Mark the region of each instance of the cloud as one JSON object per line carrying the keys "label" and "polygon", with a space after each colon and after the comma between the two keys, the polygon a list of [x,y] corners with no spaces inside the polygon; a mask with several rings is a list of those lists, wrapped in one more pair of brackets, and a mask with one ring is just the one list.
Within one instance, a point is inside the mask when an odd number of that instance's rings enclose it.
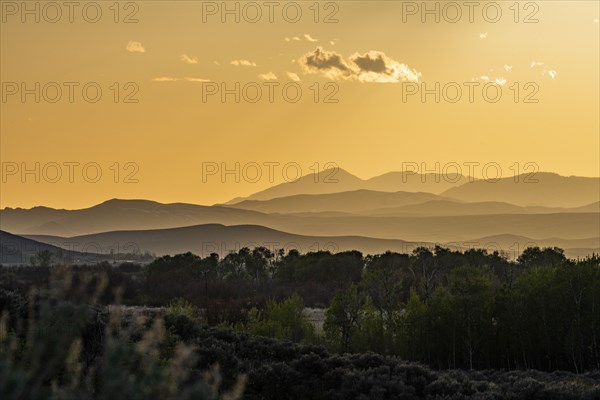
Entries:
{"label": "cloud", "polygon": [[303,35],[306,40],[310,42],[317,42],[318,40],[319,39],[312,38],[310,34],[305,34]]}
{"label": "cloud", "polygon": [[293,41],[299,41],[301,40],[300,37],[294,36],[296,37],[285,37],[284,40],[288,42]]}
{"label": "cloud", "polygon": [[299,76],[295,73],[291,72],[286,72],[286,75],[291,79],[296,82],[300,81],[300,80]]}
{"label": "cloud", "polygon": [[483,32],[485,33],[479,33],[479,38],[482,39],[486,39],[488,34],[486,33],[488,32]]}
{"label": "cloud", "polygon": [[257,63],[246,60],[234,60],[229,63],[235,66],[248,66],[255,67]]}
{"label": "cloud", "polygon": [[322,73],[331,79],[350,78],[353,74],[351,69],[342,56],[334,52],[330,52],[322,49],[322,47],[318,47],[312,52],[304,55],[299,61],[307,73]]}
{"label": "cloud", "polygon": [[152,79],[152,81],[159,82],[171,82],[179,80],[180,79],[172,77],[166,76],[160,76],[162,77],[157,77]]}
{"label": "cloud", "polygon": [[126,50],[130,52],[145,53],[146,51],[141,42],[135,41],[129,41],[129,42],[126,47]]}
{"label": "cloud", "polygon": [[198,78],[186,77],[185,80],[191,82],[211,82],[211,80],[202,78]]}
{"label": "cloud", "polygon": [[492,79],[489,75],[482,75],[482,76],[470,79],[472,80],[470,81],[481,81],[501,86],[505,85],[507,82],[506,78],[500,77],[496,77]]}
{"label": "cloud", "polygon": [[266,80],[277,80],[277,76],[272,72],[269,72],[265,74],[259,74],[258,77],[259,79]]}
{"label": "cloud", "polygon": [[512,72],[512,68],[514,68],[510,65],[505,64],[503,67],[505,71],[510,72]]}
{"label": "cloud", "polygon": [[318,46],[314,51],[303,56],[299,61],[306,73],[320,73],[331,79],[344,79],[357,80],[361,82],[370,82],[389,83],[405,81],[418,81],[421,74],[415,70],[386,56],[385,53],[377,51],[370,51],[364,54],[356,53],[349,57],[348,63],[339,53],[324,50]]}
{"label": "cloud", "polygon": [[541,67],[539,68],[541,76],[548,76],[551,78],[550,79],[554,80],[558,74],[556,70],[551,68],[543,62],[539,62],[533,61],[529,64],[531,68],[536,68]]}
{"label": "cloud", "polygon": [[185,63],[190,64],[197,64],[198,62],[198,61],[197,57],[189,57],[188,55],[184,54],[180,56],[180,60]]}

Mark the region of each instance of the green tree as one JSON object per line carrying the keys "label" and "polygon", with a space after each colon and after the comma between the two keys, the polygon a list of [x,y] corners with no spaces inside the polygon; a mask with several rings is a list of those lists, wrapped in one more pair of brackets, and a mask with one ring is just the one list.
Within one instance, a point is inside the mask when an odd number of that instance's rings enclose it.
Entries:
{"label": "green tree", "polygon": [[53,262],[54,254],[48,250],[41,250],[43,251],[38,251],[35,256],[35,258],[36,264],[42,267],[49,267],[51,266]]}
{"label": "green tree", "polygon": [[351,341],[359,326],[359,314],[361,307],[361,303],[357,287],[354,285],[348,289],[338,291],[334,297],[330,306],[326,312],[326,318],[323,328],[328,339],[337,347],[342,351],[346,352],[350,350]]}

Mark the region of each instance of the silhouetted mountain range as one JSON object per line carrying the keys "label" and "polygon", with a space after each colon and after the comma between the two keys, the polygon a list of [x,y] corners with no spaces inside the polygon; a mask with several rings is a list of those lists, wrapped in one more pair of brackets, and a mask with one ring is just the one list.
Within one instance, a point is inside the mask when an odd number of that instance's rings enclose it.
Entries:
{"label": "silhouetted mountain range", "polygon": [[385,192],[362,190],[327,194],[308,194],[296,195],[267,200],[245,200],[231,205],[232,208],[258,211],[268,213],[291,213],[324,212],[328,211],[337,212],[355,213],[385,207],[394,207],[425,202],[444,198],[434,194],[419,192]]}
{"label": "silhouetted mountain range", "polygon": [[235,198],[224,204],[233,205],[248,200],[267,200],[298,195],[317,194],[325,194],[366,190],[384,192],[425,192],[467,202],[485,202],[492,201],[509,203],[522,206],[573,207],[582,206],[600,201],[600,178],[561,176],[554,173],[540,172],[533,174],[523,174],[507,178],[479,180],[470,177],[438,174],[420,174],[404,172],[392,172],[365,180],[359,178],[342,169],[324,171],[318,174],[309,174],[291,182],[286,182],[258,192],[244,198]]}
{"label": "silhouetted mountain range", "polygon": [[459,175],[448,175],[431,173],[423,174],[404,172],[391,172],[365,180],[359,178],[340,168],[325,170],[317,174],[311,174],[303,176],[293,181],[279,184],[246,197],[237,197],[224,204],[235,204],[245,200],[265,200],[296,195],[313,194],[324,194],[363,190],[367,190],[387,192],[426,192],[437,194],[456,186],[469,182],[472,178]]}
{"label": "silhouetted mountain range", "polygon": [[54,261],[67,262],[77,262],[81,263],[90,262],[98,262],[110,258],[98,254],[86,253],[71,250],[58,246],[16,235],[0,230],[0,264],[16,264],[27,265],[31,263],[31,258],[36,256],[40,252],[47,251],[52,254]]}
{"label": "silhouetted mountain range", "polygon": [[[0,229],[17,234],[49,234],[57,236],[73,236],[119,230],[141,230],[169,228],[214,223],[228,225],[252,224],[302,235],[333,236],[353,235],[413,241],[450,241],[506,233],[531,237],[559,237],[567,239],[575,239],[599,236],[600,213],[569,212],[542,214],[505,214],[438,216],[391,216],[344,214],[269,214],[229,207],[192,205],[179,203],[169,204],[135,200],[112,200],[90,208],[79,210],[61,210],[45,209],[45,213],[34,207],[35,219],[29,215],[28,210],[1,210]],[[60,228],[55,232],[47,231],[52,228]],[[57,220],[51,219],[58,216]]]}
{"label": "silhouetted mountain range", "polygon": [[77,245],[81,247],[88,243],[93,243],[105,248],[117,245],[131,247],[137,247],[141,251],[149,251],[161,255],[180,253],[190,251],[196,254],[207,255],[213,252],[225,255],[232,250],[236,251],[242,247],[249,247],[264,246],[272,250],[283,248],[287,250],[296,249],[302,252],[325,250],[336,251],[353,250],[357,249],[369,253],[381,253],[387,250],[404,251],[411,251],[419,244],[397,240],[377,239],[355,236],[309,236],[292,234],[260,226],[251,225],[226,226],[218,224],[207,224],[194,226],[166,229],[135,231],[118,231],[64,238],[63,237],[30,235],[29,238],[59,245]]}
{"label": "silhouetted mountain range", "polygon": [[386,251],[409,252],[419,246],[432,246],[439,243],[454,250],[464,250],[470,248],[485,248],[491,252],[499,251],[514,259],[528,246],[557,246],[563,248],[569,257],[581,257],[600,250],[600,237],[592,238],[568,240],[556,238],[538,239],[514,235],[498,235],[459,241],[437,242],[418,241],[414,242],[392,239],[380,239],[361,236],[316,236],[292,234],[260,226],[252,225],[226,226],[218,224],[208,224],[195,226],[167,229],[136,231],[118,231],[72,237],[68,238],[44,235],[26,235],[29,239],[69,249],[93,248],[107,255],[113,248],[126,249],[136,249],[139,253],[148,251],[159,255],[181,253],[189,251],[206,256],[214,251],[223,256],[242,247],[264,246],[272,250],[282,248],[286,250],[297,249],[302,252],[325,250],[334,252],[348,250],[358,250],[366,254],[382,253]]}
{"label": "silhouetted mountain range", "polygon": [[[240,242],[275,240],[279,242],[300,240],[303,247],[325,241],[324,237],[336,237],[344,249],[354,248],[369,251],[407,243],[453,243],[488,237],[511,238],[512,242],[522,244],[535,238],[544,238],[538,246],[556,246],[590,252],[599,250],[600,224],[600,178],[563,177],[555,174],[541,173],[534,176],[538,183],[524,182],[525,176],[492,182],[478,181],[463,184],[444,191],[442,195],[415,191],[383,191],[360,188],[341,192],[289,194],[299,190],[323,192],[326,183],[315,184],[312,174],[293,183],[279,185],[233,204],[208,206],[180,203],[164,204],[146,200],[110,200],[86,209],[70,210],[36,207],[29,209],[0,209],[0,229],[16,234],[37,238],[47,235],[60,238],[99,234],[107,235],[120,242],[126,239],[123,235],[131,237],[130,241],[136,242],[139,235],[142,242],[148,244],[147,250],[168,253],[183,250],[197,240],[223,243],[227,246]],[[364,181],[339,169],[341,189],[363,184],[391,188],[399,173],[391,173]],[[170,237],[154,241],[161,234],[180,234],[181,246]],[[171,229],[189,227],[194,237],[188,235]],[[416,189],[420,183],[404,183],[400,175],[403,187]],[[272,195],[281,195],[285,193],[290,195],[268,199]],[[211,233],[217,236],[214,240],[208,240]],[[418,176],[409,174],[406,180]]]}
{"label": "silhouetted mountain range", "polygon": [[576,207],[598,202],[600,195],[600,178],[578,177],[573,176],[567,177],[552,173],[537,173],[533,175],[524,174],[513,178],[504,178],[494,182],[482,180],[475,181],[444,191],[442,195],[464,201],[474,202],[493,201],[508,202],[516,205],[527,206],[570,207]]}
{"label": "silhouetted mountain range", "polygon": [[14,233],[45,234],[63,236],[70,236],[107,231],[131,229],[150,229],[167,228],[212,223],[235,224],[257,222],[263,215],[255,212],[216,206],[205,206],[181,203],[164,204],[146,200],[126,200],[112,199],[92,207],[76,210],[54,209],[46,207],[35,207],[31,209],[5,209],[0,211],[0,228]]}

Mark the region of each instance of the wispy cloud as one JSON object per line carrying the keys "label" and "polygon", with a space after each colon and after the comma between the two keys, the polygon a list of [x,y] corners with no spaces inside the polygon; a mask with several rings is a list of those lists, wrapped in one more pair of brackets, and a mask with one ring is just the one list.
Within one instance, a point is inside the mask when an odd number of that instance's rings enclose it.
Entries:
{"label": "wispy cloud", "polygon": [[265,74],[259,74],[258,77],[259,79],[266,80],[277,80],[277,76],[272,72],[269,72]]}
{"label": "wispy cloud", "polygon": [[286,75],[292,80],[298,82],[296,81],[300,81],[300,77],[295,73],[291,72],[286,72]]}
{"label": "wispy cloud", "polygon": [[310,42],[316,42],[319,40],[314,38],[309,34],[304,33],[306,34],[303,35],[306,40]]}
{"label": "wispy cloud", "polygon": [[144,53],[147,51],[146,50],[140,41],[129,41],[126,47],[126,50],[130,52],[139,53]]}
{"label": "wispy cloud", "polygon": [[168,76],[159,76],[161,77],[156,77],[152,79],[152,81],[157,82],[174,82],[184,80],[190,82],[211,82],[211,80],[210,79],[191,77],[179,78]]}
{"label": "wispy cloud", "polygon": [[550,79],[554,80],[558,74],[556,70],[550,67],[543,62],[535,61],[530,62],[530,67],[539,70],[539,71],[542,76],[546,76],[550,77]]}
{"label": "wispy cloud", "polygon": [[185,63],[190,64],[197,64],[198,62],[198,61],[197,57],[191,57],[185,54],[184,54],[180,56],[180,60]]}
{"label": "wispy cloud", "polygon": [[157,82],[172,82],[177,81],[180,79],[168,76],[162,76],[160,77],[156,77],[152,79],[152,81]]}
{"label": "wispy cloud", "polygon": [[500,77],[490,78],[490,76],[486,75],[480,75],[482,76],[476,78],[472,78],[471,81],[482,81],[488,83],[490,83],[501,86],[506,85],[507,81],[504,77]]}
{"label": "wispy cloud", "polygon": [[482,39],[486,39],[488,35],[488,33],[486,32],[482,33],[479,33],[479,38]]}
{"label": "wispy cloud", "polygon": [[198,78],[189,77],[185,77],[185,80],[191,82],[211,82],[211,80],[210,79]]}
{"label": "wispy cloud", "polygon": [[234,60],[230,62],[231,65],[238,66],[244,66],[255,67],[257,64],[254,62],[253,62],[246,60]]}
{"label": "wispy cloud", "polygon": [[283,39],[287,42],[296,41],[301,41],[300,37],[294,36],[296,37],[286,37]]}

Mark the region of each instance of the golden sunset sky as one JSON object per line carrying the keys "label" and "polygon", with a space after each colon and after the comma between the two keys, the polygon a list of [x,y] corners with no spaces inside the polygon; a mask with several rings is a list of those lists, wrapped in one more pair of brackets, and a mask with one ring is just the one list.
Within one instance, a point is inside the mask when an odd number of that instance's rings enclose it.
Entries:
{"label": "golden sunset sky", "polygon": [[[599,176],[599,1],[498,2],[503,13],[496,23],[485,20],[482,10],[488,1],[478,3],[470,23],[467,7],[456,24],[449,21],[456,13],[440,2],[440,23],[430,14],[423,23],[419,9],[412,15],[405,1],[377,1],[298,2],[303,16],[293,24],[282,16],[283,3],[277,3],[272,24],[268,19],[268,8],[260,1],[263,17],[256,23],[245,22],[242,8],[239,23],[231,16],[222,24],[220,13],[208,15],[216,3],[195,1],[163,1],[121,2],[116,24],[114,2],[99,2],[103,14],[97,23],[86,22],[79,7],[71,24],[66,7],[59,22],[51,23],[55,10],[40,10],[40,23],[30,14],[23,23],[19,2],[2,2],[0,66],[2,93],[0,125],[2,173],[1,207],[29,207],[40,205],[62,208],[83,208],[111,198],[142,198],[164,202],[217,203],[264,189],[284,180],[280,167],[275,168],[274,182],[269,182],[266,167],[259,182],[236,182],[230,174],[224,183],[216,175],[202,181],[203,162],[229,165],[272,162],[299,164],[304,175],[331,162],[364,179],[402,168],[403,162],[425,163],[433,169],[435,163],[495,162],[502,166],[504,176],[512,175],[511,165],[534,162],[540,169],[566,175]],[[420,94],[402,98],[409,89],[434,88],[437,81],[442,87],[454,81],[464,92],[455,104],[443,98],[436,104],[433,93],[421,101]],[[262,99],[254,103],[228,95],[223,103],[219,94],[202,99],[206,90],[224,84],[232,88],[247,85],[249,97],[256,86],[262,88]],[[94,104],[83,99],[82,86],[97,81],[103,96]],[[103,175],[96,183],[83,180],[81,165],[96,162]],[[33,174],[21,178],[22,165],[32,169],[37,161],[47,174],[37,183]],[[490,81],[489,91],[502,90],[502,97],[495,104],[482,98],[482,87]],[[283,99],[282,86],[290,88],[302,88],[302,97],[295,103]],[[22,82],[31,90],[40,82],[40,103],[36,103],[34,93],[21,98]],[[62,98],[51,104],[55,88],[47,83],[55,82],[62,87]],[[62,178],[52,184],[55,164],[62,165]],[[336,89],[337,103],[324,103],[325,95]],[[69,182],[66,163],[75,162],[73,182]],[[76,82],[72,104],[65,82]],[[466,84],[478,84],[470,103]],[[124,103],[124,98],[135,90],[136,103]],[[267,101],[269,86],[274,88],[274,102]],[[139,22],[123,23],[128,14]],[[494,17],[495,9],[488,5],[488,17]],[[118,103],[114,103],[115,87],[119,87]],[[249,18],[254,17],[253,9],[245,9]],[[317,87],[320,101],[313,101]],[[513,98],[518,87],[519,102]]]}

